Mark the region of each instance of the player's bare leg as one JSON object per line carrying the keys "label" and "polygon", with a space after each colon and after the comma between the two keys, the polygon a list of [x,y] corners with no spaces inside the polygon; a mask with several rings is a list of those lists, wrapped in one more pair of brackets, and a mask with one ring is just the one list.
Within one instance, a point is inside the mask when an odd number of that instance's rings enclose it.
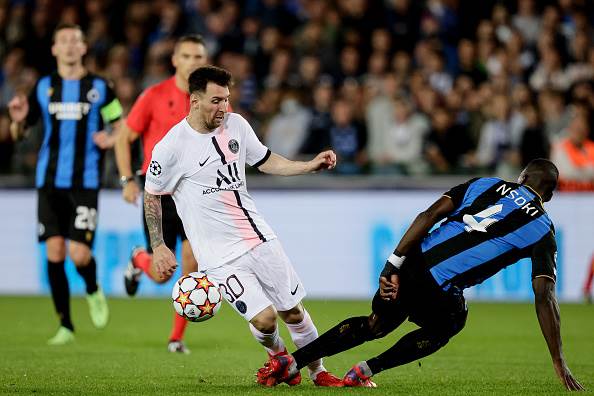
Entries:
{"label": "player's bare leg", "polygon": [[[286,324],[292,339],[297,348],[303,347],[318,338],[318,332],[309,314],[305,309],[301,302],[289,311],[279,311],[278,314]],[[308,364],[309,375],[315,385],[322,386],[338,387],[342,386],[342,381],[327,371],[323,365],[322,359],[318,359]]]}
{"label": "player's bare leg", "polygon": [[64,238],[60,236],[54,236],[47,239],[46,244],[47,264],[47,268],[52,298],[56,312],[60,320],[60,327],[54,337],[47,341],[49,345],[64,345],[74,341],[74,329],[70,315],[70,298],[68,281],[65,272],[64,263],[66,256],[66,246]]}
{"label": "player's bare leg", "polygon": [[105,296],[103,292],[97,283],[97,274],[96,263],[89,246],[83,243],[75,241],[69,241],[69,255],[76,267],[77,271],[86,283],[86,298],[88,303],[90,316],[93,323],[96,328],[104,328],[107,324],[109,317],[109,311]]}
{"label": "player's bare leg", "polygon": [[[182,341],[187,324],[187,320],[174,312],[174,318],[172,330],[169,338],[168,351],[173,352],[189,354],[190,350],[185,345]],[[196,272],[198,269],[198,264],[194,257],[190,244],[188,240],[184,240],[182,243],[182,272],[184,276],[192,272]]]}

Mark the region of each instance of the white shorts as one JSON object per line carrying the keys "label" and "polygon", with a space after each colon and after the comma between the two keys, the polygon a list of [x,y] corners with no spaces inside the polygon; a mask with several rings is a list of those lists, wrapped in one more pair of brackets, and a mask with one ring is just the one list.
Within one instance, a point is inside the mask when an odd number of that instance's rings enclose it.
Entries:
{"label": "white shorts", "polygon": [[277,238],[269,241],[262,243],[238,258],[222,266],[205,271],[211,281],[218,285],[222,294],[230,305],[242,316],[248,321],[272,304],[279,311],[287,311],[296,306],[306,295],[305,289]]}

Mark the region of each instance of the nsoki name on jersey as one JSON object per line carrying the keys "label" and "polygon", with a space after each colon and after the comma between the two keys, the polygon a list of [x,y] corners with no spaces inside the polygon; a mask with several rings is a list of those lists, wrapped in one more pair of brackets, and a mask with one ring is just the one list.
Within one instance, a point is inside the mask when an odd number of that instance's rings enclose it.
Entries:
{"label": "nsoki name on jersey", "polygon": [[90,112],[91,104],[87,102],[50,102],[48,108],[51,115],[55,115],[57,120],[80,120]]}

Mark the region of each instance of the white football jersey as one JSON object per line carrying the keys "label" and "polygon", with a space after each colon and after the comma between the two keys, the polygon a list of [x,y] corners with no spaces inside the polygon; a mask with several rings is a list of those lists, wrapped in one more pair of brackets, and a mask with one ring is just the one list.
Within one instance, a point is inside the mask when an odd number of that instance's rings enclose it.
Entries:
{"label": "white football jersey", "polygon": [[248,122],[238,114],[228,112],[221,127],[208,134],[199,133],[191,127],[185,118],[171,129],[154,148],[146,176],[145,190],[154,195],[172,194],[180,218],[201,270],[218,267],[235,259],[263,242],[276,238],[272,230],[259,214],[253,201],[247,191],[245,172],[245,163],[257,167],[269,158],[270,150],[260,142]]}

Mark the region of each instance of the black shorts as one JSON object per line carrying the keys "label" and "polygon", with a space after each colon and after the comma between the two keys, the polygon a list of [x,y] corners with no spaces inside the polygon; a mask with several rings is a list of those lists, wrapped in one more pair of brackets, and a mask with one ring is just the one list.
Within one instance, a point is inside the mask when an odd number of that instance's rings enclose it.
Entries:
{"label": "black shorts", "polygon": [[[167,247],[173,251],[175,251],[178,236],[182,242],[188,239],[185,233],[182,222],[177,213],[175,204],[171,195],[161,195],[162,219],[163,238]],[[142,213],[144,232],[146,242],[147,252],[152,253],[150,241],[150,236],[144,213],[144,205],[143,207]],[[143,189],[144,187],[144,176],[140,178]]]}
{"label": "black shorts", "polygon": [[402,321],[407,319],[421,327],[441,329],[450,325],[455,327],[464,325],[468,311],[465,299],[461,290],[453,286],[447,291],[442,290],[437,284],[430,273],[425,269],[423,261],[416,254],[406,259],[400,273],[400,284],[398,298],[394,301],[386,301],[381,298],[378,289],[372,301],[372,311],[384,320]]}
{"label": "black shorts", "polygon": [[83,190],[57,189],[38,189],[38,233],[39,241],[44,241],[51,237],[60,236],[70,240],[83,243],[92,248],[95,235],[98,215],[97,211],[98,197],[98,190],[93,189]]}

